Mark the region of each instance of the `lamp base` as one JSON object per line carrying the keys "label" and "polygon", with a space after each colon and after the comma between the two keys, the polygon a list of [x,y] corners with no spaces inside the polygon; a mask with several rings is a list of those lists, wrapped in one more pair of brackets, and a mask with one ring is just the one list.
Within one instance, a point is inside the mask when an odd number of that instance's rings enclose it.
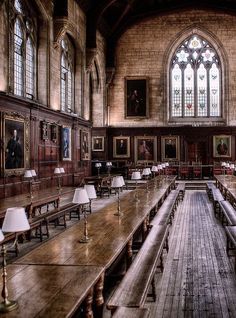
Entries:
{"label": "lamp base", "polygon": [[79,243],[87,243],[92,240],[90,239],[92,238],[87,237],[83,237],[85,238],[81,238],[79,241]]}
{"label": "lamp base", "polygon": [[4,302],[1,302],[0,305],[0,313],[5,313],[9,312],[18,308],[18,303],[16,301],[8,300]]}
{"label": "lamp base", "polygon": [[117,212],[113,214],[116,216],[122,216],[124,214],[121,212]]}

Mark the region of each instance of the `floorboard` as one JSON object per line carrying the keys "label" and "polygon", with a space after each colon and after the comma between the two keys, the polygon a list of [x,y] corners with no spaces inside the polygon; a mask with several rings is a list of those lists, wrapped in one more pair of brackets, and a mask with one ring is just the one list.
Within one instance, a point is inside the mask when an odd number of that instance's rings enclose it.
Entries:
{"label": "floorboard", "polygon": [[183,201],[178,208],[172,229],[170,243],[170,249],[165,261],[165,268],[161,278],[158,281],[157,289],[159,293],[157,303],[147,303],[146,306],[150,308],[151,312],[150,317],[183,318],[194,317],[198,318],[213,317],[236,317],[236,283],[235,274],[231,262],[227,256],[224,230],[214,215],[212,205],[209,201],[205,190],[187,190]]}

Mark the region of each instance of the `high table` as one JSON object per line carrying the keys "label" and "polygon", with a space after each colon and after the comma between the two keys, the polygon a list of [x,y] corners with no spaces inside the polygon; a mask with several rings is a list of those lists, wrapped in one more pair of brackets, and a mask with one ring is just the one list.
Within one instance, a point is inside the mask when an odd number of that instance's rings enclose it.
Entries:
{"label": "high table", "polygon": [[[135,232],[141,227],[145,228],[147,224],[150,211],[162,200],[168,195],[175,182],[175,177],[169,177],[159,176],[149,182],[149,192],[143,186],[138,189],[139,202],[135,203],[134,192],[130,192],[121,198],[121,210],[123,215],[118,217],[113,214],[117,211],[117,202],[111,203],[97,213],[89,215],[88,220],[88,230],[91,240],[86,244],[79,243],[79,239],[82,235],[83,231],[83,222],[79,222],[54,238],[44,243],[34,250],[22,257],[16,260],[15,264],[22,265],[59,266],[92,266],[99,267],[104,269],[97,282],[96,295],[97,302],[96,303],[99,308],[103,303],[102,293],[104,280],[104,271],[109,268],[124,249],[126,249],[128,258],[132,258],[132,239]],[[154,187],[156,182],[158,187]],[[85,317],[92,317],[88,315]]]}

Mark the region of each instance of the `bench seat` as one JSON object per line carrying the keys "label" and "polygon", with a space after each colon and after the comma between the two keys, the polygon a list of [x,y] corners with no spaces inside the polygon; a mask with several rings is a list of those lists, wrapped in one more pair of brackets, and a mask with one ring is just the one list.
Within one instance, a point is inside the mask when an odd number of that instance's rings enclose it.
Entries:
{"label": "bench seat", "polygon": [[229,225],[236,225],[236,212],[233,206],[227,201],[221,201],[219,202],[221,213],[221,220],[222,224]]}
{"label": "bench seat", "polygon": [[[169,225],[165,226],[157,226],[152,228],[147,237],[141,248],[127,272],[119,285],[113,294],[108,302],[107,307],[110,310],[114,312],[117,307],[142,307],[145,301],[150,283],[153,282],[154,275],[159,261],[160,259],[162,264],[162,255],[165,242],[168,237],[169,231]],[[155,285],[152,284],[153,289]],[[154,299],[155,301],[155,295],[154,293]],[[155,294],[155,289],[153,291]]]}
{"label": "bench seat", "polygon": [[[235,258],[235,262],[234,267],[236,273],[236,252],[235,254],[236,246],[236,226],[226,226],[225,228],[227,239],[226,249],[228,257],[229,256],[233,256]],[[234,251],[234,254],[232,255],[230,255],[230,251]]]}
{"label": "bench seat", "polygon": [[117,309],[112,317],[115,318],[148,318],[149,316],[149,309],[145,308],[137,308],[121,307],[117,308]]}
{"label": "bench seat", "polygon": [[219,189],[215,188],[217,189],[212,188],[212,198],[214,211],[215,215],[219,215],[220,213],[220,202],[225,200],[224,199],[224,198],[221,193]]}
{"label": "bench seat", "polygon": [[179,183],[176,189],[178,192],[178,199],[182,201],[183,201],[183,200],[185,193],[185,183]]}

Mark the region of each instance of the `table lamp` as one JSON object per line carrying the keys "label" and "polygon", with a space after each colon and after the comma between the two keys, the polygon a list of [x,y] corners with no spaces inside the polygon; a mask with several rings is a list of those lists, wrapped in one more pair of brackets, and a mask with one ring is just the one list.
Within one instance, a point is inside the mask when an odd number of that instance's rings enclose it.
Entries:
{"label": "table lamp", "polygon": [[26,170],[24,175],[24,179],[25,178],[29,180],[29,193],[28,197],[30,197],[30,199],[33,199],[32,184],[33,177],[32,170]]}
{"label": "table lamp", "polygon": [[[2,229],[3,232],[22,232],[26,231],[30,229],[30,226],[28,220],[26,216],[25,209],[21,207],[14,207],[12,208],[8,208],[3,222]],[[3,286],[2,293],[3,301],[0,305],[0,312],[8,312],[13,310],[17,308],[18,307],[18,303],[16,301],[8,299],[7,281],[6,260],[6,248],[4,243],[2,246],[2,259],[3,259],[2,263],[3,271],[2,275],[3,281]],[[2,242],[2,233],[0,239]]]}
{"label": "table lamp", "polygon": [[155,177],[155,173],[158,172],[158,167],[154,165],[153,167],[152,165],[151,172],[153,173],[153,177]]}
{"label": "table lamp", "polygon": [[120,188],[123,187],[124,183],[120,177],[118,176],[116,177],[114,177],[112,181],[111,187],[117,189],[118,191],[118,201],[117,212],[113,215],[120,216],[122,215],[120,205]]}
{"label": "table lamp", "polygon": [[138,202],[139,202],[137,188],[137,181],[141,179],[141,175],[140,171],[134,171],[133,173],[132,171],[131,180],[135,180],[135,201]]}
{"label": "table lamp", "polygon": [[91,205],[92,203],[92,199],[96,199],[97,198],[96,191],[94,185],[85,185],[84,188],[86,189],[89,199],[89,207],[90,213],[92,212]]}
{"label": "table lamp", "polygon": [[73,200],[72,202],[78,204],[82,207],[82,212],[84,216],[84,237],[79,240],[80,243],[87,243],[90,239],[88,235],[87,221],[87,217],[86,210],[84,207],[84,205],[90,202],[87,192],[85,188],[76,188],[75,191],[74,195]]}
{"label": "table lamp", "polygon": [[149,191],[148,184],[148,178],[151,173],[151,172],[150,168],[144,168],[142,174],[146,179],[146,187],[147,193]]}
{"label": "table lamp", "polygon": [[96,169],[97,167],[98,173],[98,178],[100,174],[100,169],[102,165],[102,164],[98,162],[96,163],[95,164]]}
{"label": "table lamp", "polygon": [[108,174],[110,177],[111,166],[112,168],[112,162],[106,162],[106,165],[108,170]]}
{"label": "table lamp", "polygon": [[61,172],[62,174],[61,169],[64,169],[62,168],[57,167],[54,169],[54,173],[58,178],[58,185],[57,189],[58,189],[60,193],[61,190]]}

